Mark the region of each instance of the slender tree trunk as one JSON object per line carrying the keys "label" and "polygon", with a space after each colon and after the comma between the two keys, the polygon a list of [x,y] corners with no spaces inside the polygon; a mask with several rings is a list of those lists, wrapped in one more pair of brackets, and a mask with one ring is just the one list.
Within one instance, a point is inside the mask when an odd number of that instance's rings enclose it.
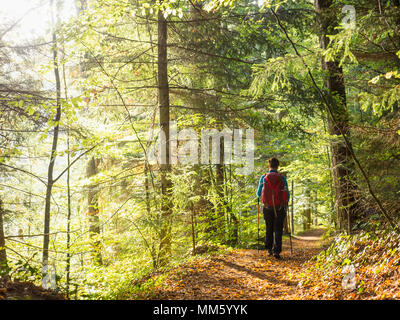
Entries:
{"label": "slender tree trunk", "polygon": [[149,180],[149,174],[148,165],[147,161],[144,165],[144,169],[145,181],[144,180],[145,188],[145,196],[146,210],[149,217],[150,217],[151,213],[151,206],[150,201],[151,201],[150,197]]}
{"label": "slender tree trunk", "polygon": [[313,209],[314,225],[317,226],[318,224],[318,192],[316,188],[313,199]]}
{"label": "slender tree trunk", "polygon": [[308,182],[307,185],[305,187],[305,192],[306,202],[305,207],[303,211],[303,229],[306,230],[310,230],[311,224],[311,200],[311,192],[308,186]]}
{"label": "slender tree trunk", "polygon": [[[151,167],[149,170],[149,165],[147,161],[144,164],[144,172],[145,178],[144,182],[145,186],[145,196],[146,210],[148,217],[148,219],[152,219],[151,216],[152,212],[151,211],[151,198],[149,180],[149,174],[151,174]],[[152,258],[152,263],[154,268],[157,268],[158,260],[154,243],[154,241],[152,241],[150,246],[149,246]]]}
{"label": "slender tree trunk", "polygon": [[[232,200],[233,196],[232,187],[232,164],[229,164],[229,184],[225,185],[226,203],[226,211],[229,215],[231,219],[231,225],[230,227],[231,231],[229,237],[229,243],[231,246],[235,246],[238,244],[239,240],[239,219],[233,211],[232,208],[233,203]],[[225,175],[225,179],[227,182],[227,179],[226,174]]]}
{"label": "slender tree trunk", "polygon": [[[88,187],[88,210],[87,214],[89,219],[89,234],[92,240],[93,258],[94,262],[99,265],[103,265],[102,264],[101,244],[99,239],[100,235],[100,231],[98,199],[98,192],[96,184],[91,183]],[[86,172],[87,178],[90,178],[97,174],[97,165],[98,161],[95,157],[91,157],[87,165]]]}
{"label": "slender tree trunk", "polygon": [[3,202],[1,198],[0,199],[0,271],[4,268],[5,271],[7,267],[7,258],[5,246],[5,239],[4,230],[3,219],[4,211]]}
{"label": "slender tree trunk", "polygon": [[192,255],[195,255],[196,251],[196,240],[195,223],[195,211],[194,204],[192,204],[191,207],[191,223],[192,241]]}
{"label": "slender tree trunk", "polygon": [[326,150],[328,166],[331,173],[331,179],[332,179],[330,183],[330,192],[329,197],[330,201],[331,213],[330,220],[330,224],[334,224],[335,228],[338,226],[337,217],[338,219],[338,214],[335,207],[334,195],[335,191],[334,184],[334,178],[332,168],[332,163],[330,154],[330,150],[328,146],[326,146]]}
{"label": "slender tree trunk", "polygon": [[53,31],[53,58],[54,72],[56,84],[56,114],[54,120],[55,125],[54,128],[53,139],[50,158],[50,161],[48,169],[48,174],[45,201],[44,224],[43,254],[42,261],[43,267],[44,269],[48,265],[49,251],[49,243],[50,221],[51,200],[53,183],[53,173],[57,150],[58,139],[59,133],[59,123],[61,116],[61,85],[59,68],[58,55],[58,45],[56,31]]}
{"label": "slender tree trunk", "polygon": [[[335,195],[338,210],[338,214],[341,220],[347,220],[347,232],[350,233],[354,220],[357,216],[356,194],[358,190],[352,179],[352,173],[354,166],[351,156],[352,150],[348,150],[353,146],[350,144],[348,145],[340,138],[331,143],[331,157]],[[328,121],[329,134],[340,137],[342,133],[350,138],[349,117],[346,101],[346,95],[343,71],[339,65],[338,61],[326,61],[322,57],[322,69],[328,72],[327,78],[325,82],[325,86],[329,93],[331,104],[336,107],[334,108],[335,123],[329,116]],[[331,8],[332,0],[315,0],[315,7],[318,17],[318,23],[320,30],[320,48],[326,49],[329,42],[327,35],[336,33],[335,28],[337,24],[336,12]]]}
{"label": "slender tree trunk", "polygon": [[294,187],[294,182],[292,179],[292,182],[291,187],[292,185],[291,192],[291,228],[290,233],[294,235],[295,234],[294,219]]}
{"label": "slender tree trunk", "polygon": [[[216,166],[215,179],[215,184],[217,196],[217,204],[215,212],[215,228],[217,237],[222,244],[224,242],[225,220],[225,216],[226,202],[224,188],[225,180],[224,151],[224,140],[222,137],[219,142],[220,153],[220,157],[219,162]],[[219,123],[218,127],[219,131],[222,127],[222,123]],[[213,145],[212,148],[218,147]]]}
{"label": "slender tree trunk", "polygon": [[170,160],[170,136],[169,123],[170,119],[169,98],[168,68],[167,51],[167,22],[163,15],[163,11],[159,10],[158,15],[158,92],[160,119],[160,129],[164,134],[165,140],[162,144],[162,148],[164,155],[160,166],[161,176],[161,192],[162,196],[161,203],[161,222],[160,257],[159,261],[160,265],[166,265],[171,254],[171,216],[172,212],[171,193],[172,182],[171,181],[169,175],[171,171]]}
{"label": "slender tree trunk", "polygon": [[70,167],[69,169],[70,163],[70,142],[69,131],[68,129],[67,147],[68,151],[67,162],[68,167],[67,176],[67,231],[67,241],[66,245],[67,249],[66,264],[66,287],[67,297],[69,296],[70,278],[71,255],[70,250],[70,237],[71,215],[71,199],[70,178]]}
{"label": "slender tree trunk", "polygon": [[[70,176],[70,168],[71,164],[70,157],[70,122],[68,118],[67,141],[67,231],[66,229],[67,234],[66,251],[67,251],[66,258],[66,294],[68,298],[70,294],[70,272],[71,262],[70,243],[71,245],[70,238],[71,214],[71,199]],[[65,64],[62,64],[62,68],[64,91],[64,97],[67,102],[68,99],[68,91],[66,74],[65,69]],[[63,46],[63,50],[64,54],[63,57],[63,61],[65,58],[65,46]]]}

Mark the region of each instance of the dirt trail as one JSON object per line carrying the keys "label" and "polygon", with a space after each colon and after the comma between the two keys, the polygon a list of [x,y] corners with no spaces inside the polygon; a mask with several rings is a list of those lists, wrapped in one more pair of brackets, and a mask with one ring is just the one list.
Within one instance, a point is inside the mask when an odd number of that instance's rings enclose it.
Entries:
{"label": "dirt trail", "polygon": [[298,299],[298,287],[293,275],[298,275],[301,271],[301,265],[321,250],[321,236],[325,231],[318,229],[307,232],[301,236],[292,237],[293,254],[290,253],[290,244],[288,239],[283,242],[282,261],[266,255],[266,251],[242,249],[235,250],[227,254],[210,257],[187,264],[173,271],[166,279],[162,281],[163,285],[157,286],[155,294],[150,298],[157,299],[177,299],[181,300],[202,299],[248,299],[252,300],[261,299]]}

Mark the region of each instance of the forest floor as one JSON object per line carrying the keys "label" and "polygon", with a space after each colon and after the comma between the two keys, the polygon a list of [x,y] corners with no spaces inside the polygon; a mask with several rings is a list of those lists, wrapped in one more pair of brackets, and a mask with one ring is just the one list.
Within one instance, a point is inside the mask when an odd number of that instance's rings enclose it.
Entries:
{"label": "forest floor", "polygon": [[30,282],[14,281],[8,281],[4,279],[0,279],[0,300],[65,300],[66,298],[61,294],[54,292],[51,290],[45,290],[44,288],[37,286]]}
{"label": "forest floor", "polygon": [[291,255],[289,238],[283,241],[282,259],[278,260],[272,256],[268,256],[266,250],[236,249],[226,253],[208,256],[203,258],[196,259],[173,270],[163,279],[156,284],[151,292],[143,293],[143,296],[134,298],[139,299],[186,300],[204,299],[227,300],[246,299],[250,300],[295,299],[302,299],[298,286],[297,278],[302,271],[302,265],[322,250],[324,243],[322,236],[326,230],[320,229],[315,229],[292,238],[293,253]]}

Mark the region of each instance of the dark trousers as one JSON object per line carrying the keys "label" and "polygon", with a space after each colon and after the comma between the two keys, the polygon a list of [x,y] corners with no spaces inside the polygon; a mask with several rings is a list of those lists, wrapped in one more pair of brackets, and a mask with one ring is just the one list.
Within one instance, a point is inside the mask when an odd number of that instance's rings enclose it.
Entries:
{"label": "dark trousers", "polygon": [[286,211],[283,207],[281,208],[279,207],[275,208],[276,216],[273,207],[267,207],[263,208],[263,212],[264,218],[266,225],[265,248],[273,252],[273,254],[280,254],[282,250],[282,240],[283,228],[284,220],[286,215]]}

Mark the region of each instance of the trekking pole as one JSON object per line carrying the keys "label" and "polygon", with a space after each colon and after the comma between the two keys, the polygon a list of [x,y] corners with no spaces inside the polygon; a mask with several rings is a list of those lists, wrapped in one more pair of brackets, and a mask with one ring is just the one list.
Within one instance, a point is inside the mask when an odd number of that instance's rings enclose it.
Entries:
{"label": "trekking pole", "polygon": [[[289,221],[289,227],[290,226],[289,230],[289,234],[290,246],[291,255],[293,254],[292,241],[291,233],[292,231],[292,227],[293,227],[290,223]],[[288,206],[286,206],[286,212],[289,213]],[[288,219],[286,220],[290,221],[290,219]]]}
{"label": "trekking pole", "polygon": [[257,213],[258,221],[258,230],[257,245],[257,251],[259,255],[259,215],[260,203],[259,205],[260,200],[258,196],[258,215]]}

